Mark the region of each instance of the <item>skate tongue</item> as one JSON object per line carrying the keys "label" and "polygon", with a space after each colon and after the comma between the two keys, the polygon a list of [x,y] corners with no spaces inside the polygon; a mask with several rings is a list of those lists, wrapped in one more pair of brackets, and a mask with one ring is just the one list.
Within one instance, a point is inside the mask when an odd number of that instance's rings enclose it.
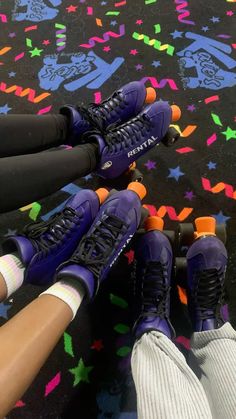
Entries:
{"label": "skate tongue", "polygon": [[99,260],[104,257],[104,252],[106,252],[108,247],[110,247],[110,245],[113,239],[113,237],[111,233],[108,229],[103,229],[103,238],[102,236],[101,240],[99,236],[96,240],[95,237],[90,240],[88,237],[87,245],[85,245],[85,249],[87,253],[88,260],[93,259]]}
{"label": "skate tongue", "polygon": [[91,233],[91,235],[85,238],[80,244],[79,250],[77,258],[77,261],[80,265],[82,261],[82,263],[88,266],[95,266],[95,270],[99,267],[99,263],[103,262],[107,256],[109,254],[113,251],[116,239],[123,225],[122,221],[113,216],[108,216],[108,218],[104,220],[96,227],[95,231]]}
{"label": "skate tongue", "polygon": [[105,130],[106,126],[106,122],[107,118],[106,117],[103,113],[101,107],[101,105],[97,104],[92,104],[87,108],[86,108],[82,106],[77,107],[77,108],[86,120],[90,122],[91,130],[104,132],[103,131]]}
{"label": "skate tongue", "polygon": [[[123,223],[123,222],[117,218],[109,218],[109,223],[110,225],[120,229],[121,227],[122,229]],[[108,229],[107,231],[109,231]]]}

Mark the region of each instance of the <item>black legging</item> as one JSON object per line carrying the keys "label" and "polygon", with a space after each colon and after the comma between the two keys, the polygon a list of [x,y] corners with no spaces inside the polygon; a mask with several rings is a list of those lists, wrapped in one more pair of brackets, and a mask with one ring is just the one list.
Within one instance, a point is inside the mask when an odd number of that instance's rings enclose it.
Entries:
{"label": "black legging", "polygon": [[82,145],[69,149],[57,149],[48,151],[44,151],[65,144],[68,133],[68,121],[66,117],[62,115],[49,115],[45,116],[33,115],[0,115],[0,213],[14,210],[47,196],[80,177],[88,174],[95,169],[98,159],[98,146],[95,144],[88,144]]}

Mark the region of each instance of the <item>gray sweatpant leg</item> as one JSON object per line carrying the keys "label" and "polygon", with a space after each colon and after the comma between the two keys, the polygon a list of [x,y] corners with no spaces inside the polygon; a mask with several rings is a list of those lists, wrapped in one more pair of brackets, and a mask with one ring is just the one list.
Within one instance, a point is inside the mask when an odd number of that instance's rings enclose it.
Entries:
{"label": "gray sweatpant leg", "polygon": [[138,411],[138,419],[197,419],[201,418],[228,419],[236,419],[236,333],[228,322],[222,328],[206,332],[194,333],[191,342],[190,360],[191,370],[184,357],[172,342],[162,334],[158,332],[145,333],[135,344],[132,354],[132,371],[137,393]]}
{"label": "gray sweatpant leg", "polygon": [[200,333],[194,333],[191,342],[192,350],[190,356],[190,364],[198,376],[207,396],[212,412],[213,418],[222,419],[236,419],[236,332],[229,323],[227,323],[219,329]]}
{"label": "gray sweatpant leg", "polygon": [[136,341],[133,349],[131,362],[133,378],[135,383],[137,398],[138,419],[211,419],[212,417],[207,398],[202,385],[192,370],[189,368],[183,355],[169,339],[161,333],[157,332],[151,332],[143,335],[140,340]]}

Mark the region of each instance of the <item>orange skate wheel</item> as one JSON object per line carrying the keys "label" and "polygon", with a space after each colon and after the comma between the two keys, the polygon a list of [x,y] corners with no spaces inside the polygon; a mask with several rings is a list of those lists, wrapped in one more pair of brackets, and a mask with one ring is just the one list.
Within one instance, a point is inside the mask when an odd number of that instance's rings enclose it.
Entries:
{"label": "orange skate wheel", "polygon": [[171,106],[172,112],[172,122],[176,122],[180,119],[181,115],[181,109],[178,107],[180,106],[174,105]]}
{"label": "orange skate wheel", "polygon": [[146,94],[145,103],[147,104],[149,104],[153,103],[156,99],[156,92],[154,88],[152,87],[147,87],[146,90]]}
{"label": "orange skate wheel", "polygon": [[103,188],[100,188],[96,190],[95,193],[97,194],[100,204],[102,204],[107,198],[109,194],[109,191],[107,189]]}
{"label": "orange skate wheel", "polygon": [[142,184],[138,182],[131,182],[126,189],[131,190],[137,194],[140,198],[141,201],[144,197],[145,197],[147,192],[145,186]]}
{"label": "orange skate wheel", "polygon": [[149,231],[156,230],[163,231],[164,226],[164,222],[163,219],[157,216],[150,216],[145,220],[144,227],[146,231]]}

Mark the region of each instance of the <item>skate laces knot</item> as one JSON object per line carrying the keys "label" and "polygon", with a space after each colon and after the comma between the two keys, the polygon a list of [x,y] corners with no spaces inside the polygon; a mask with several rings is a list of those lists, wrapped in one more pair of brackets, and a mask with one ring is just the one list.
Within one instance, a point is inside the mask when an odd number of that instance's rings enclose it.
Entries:
{"label": "skate laces knot", "polygon": [[166,275],[165,268],[161,262],[152,262],[147,262],[143,272],[142,281],[142,292],[141,296],[142,300],[142,311],[141,315],[145,317],[150,316],[155,316],[163,318],[168,316],[167,300],[168,301],[167,295],[170,291],[170,287],[166,286]]}
{"label": "skate laces knot", "polygon": [[151,122],[149,117],[145,114],[141,114],[133,118],[126,123],[122,124],[117,127],[116,126],[108,131],[105,139],[108,147],[110,151],[118,151],[121,149],[127,148],[134,145],[138,142],[146,138],[147,134],[151,128]]}
{"label": "skate laces knot", "polygon": [[193,297],[195,302],[200,309],[200,316],[202,320],[207,319],[210,317],[215,318],[216,314],[217,307],[220,301],[224,299],[223,284],[223,273],[216,269],[209,269],[196,272],[195,280],[198,285],[195,289]]}
{"label": "skate laces knot", "polygon": [[97,104],[91,103],[88,108],[81,106],[77,106],[77,110],[88,120],[92,128],[91,131],[96,132],[105,133],[109,125],[109,121],[114,114],[114,113],[118,113],[118,108],[123,109],[127,106],[128,102],[124,98],[123,94],[120,92],[115,92],[112,96],[102,102],[103,103]]}
{"label": "skate laces knot", "polygon": [[33,243],[37,250],[49,250],[52,245],[60,243],[71,230],[72,224],[76,224],[77,228],[80,221],[82,214],[78,214],[75,210],[69,207],[66,207],[60,212],[54,215],[46,222],[38,222],[29,224],[25,227],[22,234],[28,238],[33,240]]}
{"label": "skate laces knot", "polygon": [[81,242],[77,252],[72,256],[71,260],[83,266],[86,266],[98,279],[100,275],[103,268],[111,254],[117,246],[117,242],[121,234],[123,235],[127,228],[127,224],[114,215],[104,215],[104,217],[97,222],[93,230],[90,235],[83,238]]}

